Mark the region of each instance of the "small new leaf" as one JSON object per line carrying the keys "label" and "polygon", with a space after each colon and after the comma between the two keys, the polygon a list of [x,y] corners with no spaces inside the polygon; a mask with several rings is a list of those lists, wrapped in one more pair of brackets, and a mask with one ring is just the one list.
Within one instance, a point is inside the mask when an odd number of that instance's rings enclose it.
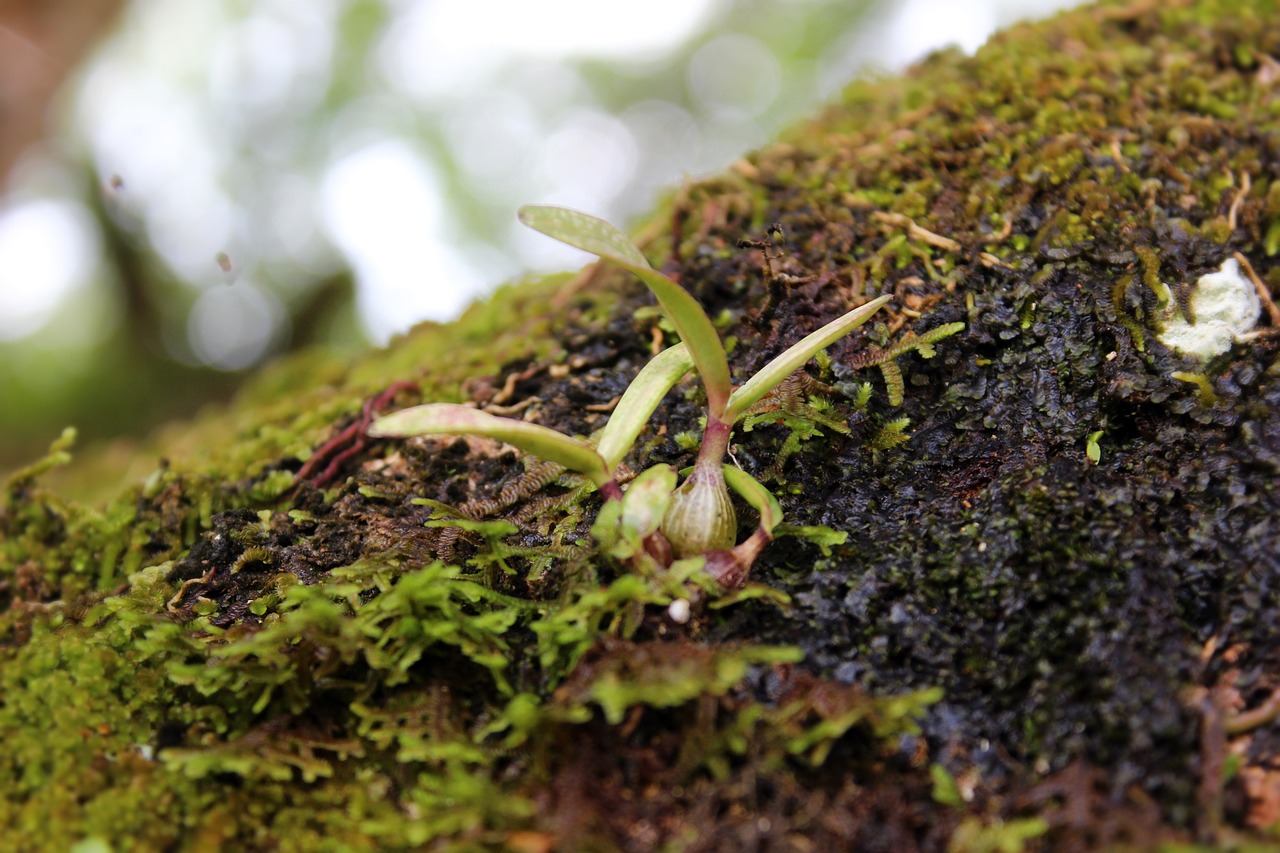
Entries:
{"label": "small new leaf", "polygon": [[632,481],[621,500],[606,502],[592,527],[592,534],[606,551],[615,559],[627,561],[643,551],[645,538],[656,532],[669,505],[677,482],[677,475],[670,465],[659,464],[649,468]]}
{"label": "small new leaf", "polygon": [[771,536],[783,516],[781,507],[775,496],[758,481],[746,472],[730,464],[724,464],[723,469],[727,485],[744,499],[760,516],[759,526]]}
{"label": "small new leaf", "polygon": [[1087,436],[1086,443],[1086,457],[1095,465],[1100,463],[1101,455],[1101,450],[1099,440],[1104,433],[1103,429],[1099,431],[1092,432]]}
{"label": "small new leaf", "polygon": [[674,468],[665,464],[657,464],[646,470],[629,484],[622,501],[622,524],[643,538],[657,531],[676,487],[678,478]]}

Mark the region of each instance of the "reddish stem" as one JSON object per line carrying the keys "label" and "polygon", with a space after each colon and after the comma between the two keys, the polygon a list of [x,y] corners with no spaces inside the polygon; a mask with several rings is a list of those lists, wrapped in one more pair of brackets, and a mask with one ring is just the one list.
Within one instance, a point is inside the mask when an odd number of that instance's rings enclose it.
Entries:
{"label": "reddish stem", "polygon": [[[358,420],[350,424],[319,447],[295,475],[297,481],[308,480],[319,488],[334,479],[344,463],[362,451],[368,444],[367,431],[377,412],[388,405],[400,391],[417,390],[417,384],[406,379],[394,383],[381,393],[365,401]],[[313,472],[323,464],[324,468],[318,475]]]}
{"label": "reddish stem", "polygon": [[762,551],[773,539],[772,535],[763,527],[758,527],[751,536],[732,549],[734,555],[746,569],[750,569]]}
{"label": "reddish stem", "polygon": [[695,467],[701,469],[712,467],[719,469],[727,452],[733,426],[708,414],[707,424],[705,428],[703,440]]}

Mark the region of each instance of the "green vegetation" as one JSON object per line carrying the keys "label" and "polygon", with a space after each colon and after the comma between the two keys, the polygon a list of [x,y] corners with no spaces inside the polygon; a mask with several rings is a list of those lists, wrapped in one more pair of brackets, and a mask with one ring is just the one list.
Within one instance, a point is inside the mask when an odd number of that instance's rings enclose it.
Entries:
{"label": "green vegetation", "polygon": [[[426,326],[352,363],[317,354],[276,366],[234,403],[173,428],[122,462],[102,450],[68,460],[70,435],[4,485],[0,506],[0,838],[35,847],[102,849],[738,849],[793,839],[818,849],[868,849],[890,837],[921,850],[1106,849],[1272,843],[1277,580],[1280,375],[1270,320],[1207,362],[1162,344],[1156,318],[1238,250],[1274,296],[1280,260],[1267,254],[1277,212],[1272,143],[1280,122],[1272,62],[1280,55],[1280,19],[1273,4],[1207,0],[1182,6],[1102,5],[1004,35],[974,56],[936,55],[903,79],[857,82],[829,113],[717,177],[680,188],[641,232],[644,257],[714,317],[731,382],[747,380],[855,305],[893,294],[875,318],[743,411],[724,456],[754,480],[737,483],[778,524],[741,590],[723,591],[693,556],[651,573],[630,565],[665,517],[664,501],[703,452],[710,387],[668,378],[694,357],[691,339],[631,276],[608,265],[508,290],[451,326]],[[589,469],[581,474],[474,434],[389,442],[360,435],[373,410],[436,400],[534,424],[540,449]],[[899,345],[960,324],[936,354],[899,352],[899,405],[860,369]],[[777,221],[769,271],[738,242]],[[335,470],[329,478],[295,476],[318,452]],[[604,500],[601,471],[615,474],[623,499]],[[92,476],[100,502],[81,499],[75,476]]]}
{"label": "green vegetation", "polygon": [[[683,342],[656,356],[628,387],[596,443],[565,436],[544,427],[448,404],[427,404],[384,417],[370,427],[370,435],[393,437],[446,434],[477,435],[494,438],[588,476],[608,501],[619,502],[622,527],[635,533],[625,538],[635,544],[628,550],[610,549],[614,556],[668,568],[674,558],[703,557],[708,572],[725,587],[739,588],[782,517],[777,500],[750,475],[723,462],[734,424],[775,388],[793,376],[809,359],[865,322],[891,298],[880,296],[834,320],[784,351],[737,389],[732,388],[726,354],[714,325],[699,304],[675,282],[653,269],[638,248],[609,223],[576,210],[546,206],[525,206],[519,213],[524,224],[577,248],[591,252],[638,276],[652,291]],[[666,465],[641,474],[641,489],[624,495],[617,481],[616,469],[665,395],[691,367],[696,367],[707,395],[706,423],[696,465],[679,489]],[[748,540],[738,545],[736,516],[727,490],[731,487],[759,513],[759,527]],[[887,360],[914,348],[932,356],[932,343],[964,327],[956,324],[893,349]],[[661,482],[666,488],[649,488]]]}

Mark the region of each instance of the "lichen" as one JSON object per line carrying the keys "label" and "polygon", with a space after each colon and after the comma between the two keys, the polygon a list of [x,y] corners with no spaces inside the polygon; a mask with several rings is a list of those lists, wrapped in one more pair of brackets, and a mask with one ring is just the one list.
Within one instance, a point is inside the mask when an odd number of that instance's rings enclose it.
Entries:
{"label": "lichen", "polygon": [[1163,323],[1158,338],[1166,346],[1204,361],[1227,352],[1236,340],[1254,328],[1261,312],[1261,303],[1253,284],[1241,273],[1238,261],[1229,257],[1217,272],[1202,275],[1193,287],[1189,300],[1190,317],[1175,316]]}

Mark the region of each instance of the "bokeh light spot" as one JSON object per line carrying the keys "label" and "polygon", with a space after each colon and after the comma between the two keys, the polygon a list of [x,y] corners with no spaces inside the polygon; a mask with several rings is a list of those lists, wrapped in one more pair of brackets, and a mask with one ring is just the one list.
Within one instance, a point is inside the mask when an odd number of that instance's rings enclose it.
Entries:
{"label": "bokeh light spot", "polygon": [[36,332],[52,317],[61,303],[86,282],[99,247],[96,226],[82,206],[71,202],[52,200],[38,200],[14,205],[0,211],[0,341],[15,340]]}
{"label": "bokeh light spot", "polygon": [[281,333],[285,315],[284,309],[274,297],[245,282],[233,285],[210,288],[201,293],[188,315],[188,337],[195,356],[202,362],[219,369],[231,371],[246,368],[261,359]]}
{"label": "bokeh light spot", "polygon": [[742,117],[759,116],[776,98],[781,86],[781,66],[773,52],[756,38],[739,34],[727,34],[711,40],[696,52],[689,63],[688,82],[694,102],[708,114],[729,114]]}
{"label": "bokeh light spot", "polygon": [[559,203],[580,207],[597,207],[612,200],[630,181],[636,165],[636,147],[630,132],[624,123],[608,114],[592,110],[581,110],[573,113],[542,144],[539,157],[539,173]]}
{"label": "bokeh light spot", "polygon": [[406,329],[406,318],[444,320],[454,318],[485,285],[450,245],[450,226],[443,221],[438,181],[426,163],[402,141],[392,139],[353,151],[331,166],[323,182],[321,194],[326,231],[346,255],[360,282],[358,302],[363,324],[373,338],[383,343],[394,333]]}

